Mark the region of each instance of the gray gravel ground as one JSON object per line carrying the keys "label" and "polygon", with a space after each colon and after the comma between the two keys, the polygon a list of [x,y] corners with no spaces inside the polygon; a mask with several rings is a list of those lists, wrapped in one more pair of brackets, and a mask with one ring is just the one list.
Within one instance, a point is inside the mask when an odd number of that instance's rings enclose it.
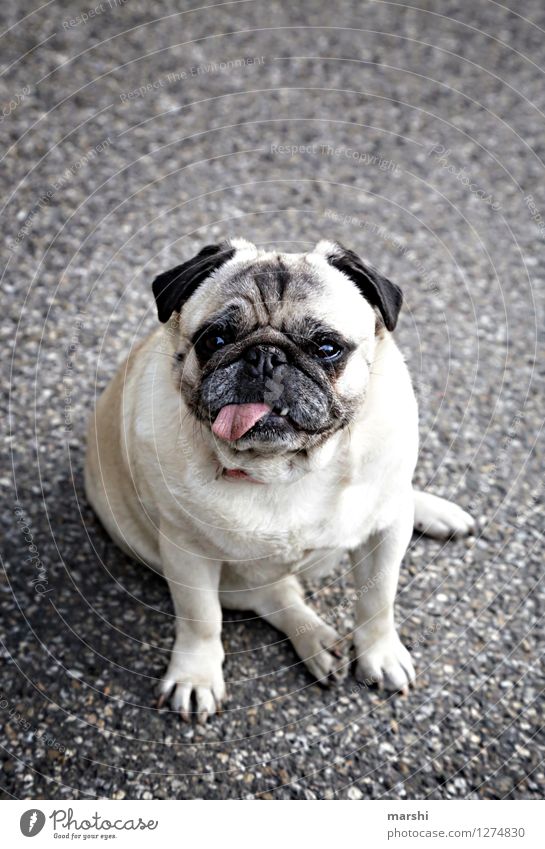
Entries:
{"label": "gray gravel ground", "polygon": [[[4,578],[2,582],[2,789],[7,798],[261,798],[274,799],[537,798],[543,796],[543,454],[536,448],[543,422],[543,241],[545,234],[545,88],[542,68],[545,9],[538,0],[501,5],[491,0],[417,3],[239,0],[193,11],[188,3],[105,0],[86,22],[92,2],[33,4],[26,1],[2,3],[1,133],[3,144],[3,412],[11,411],[2,470]],[[328,692],[313,683],[284,638],[252,615],[225,615],[226,673],[230,698],[223,715],[204,729],[185,726],[172,711],[154,709],[153,686],[164,670],[174,630],[167,585],[114,548],[86,503],[82,485],[85,422],[95,398],[132,342],[156,323],[149,285],[152,277],[219,237],[236,234],[285,249],[304,250],[319,238],[333,235],[366,256],[405,288],[406,306],[396,336],[409,361],[420,401],[422,449],[417,481],[471,509],[481,522],[478,537],[445,545],[415,537],[402,569],[397,618],[418,670],[417,686],[406,699],[358,687],[352,677]],[[342,565],[331,579],[309,588],[319,609],[338,605],[337,626],[346,632],[353,626],[350,576]],[[309,147],[292,154],[277,147],[288,145]]]}

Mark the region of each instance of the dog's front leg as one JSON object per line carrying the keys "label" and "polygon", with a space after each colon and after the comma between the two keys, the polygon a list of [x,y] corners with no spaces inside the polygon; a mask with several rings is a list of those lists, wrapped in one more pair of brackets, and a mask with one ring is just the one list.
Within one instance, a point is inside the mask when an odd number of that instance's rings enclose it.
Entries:
{"label": "dog's front leg", "polygon": [[409,497],[395,523],[386,530],[371,536],[366,543],[351,553],[356,583],[356,629],[354,635],[354,642],[356,654],[356,677],[360,682],[384,684],[390,690],[406,690],[410,682],[414,681],[415,673],[410,656],[397,635],[394,620],[394,603],[401,561],[411,538],[413,521],[413,501]]}
{"label": "dog's front leg", "polygon": [[204,557],[187,550],[174,527],[161,524],[160,533],[160,552],[164,575],[168,583],[172,597],[176,616],[176,636],[167,671],[159,686],[159,704],[170,696],[173,709],[179,711],[183,719],[189,720],[193,703],[198,721],[203,722],[218,709],[225,693],[225,688],[222,670],[224,655],[221,639],[222,616],[219,598],[221,563]]}

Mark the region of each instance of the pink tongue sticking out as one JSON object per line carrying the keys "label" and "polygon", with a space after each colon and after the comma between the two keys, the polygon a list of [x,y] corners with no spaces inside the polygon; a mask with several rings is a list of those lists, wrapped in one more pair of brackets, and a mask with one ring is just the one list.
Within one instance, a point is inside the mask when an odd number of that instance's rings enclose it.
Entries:
{"label": "pink tongue sticking out", "polygon": [[248,431],[262,418],[271,411],[271,407],[263,403],[247,403],[245,404],[236,404],[228,405],[221,409],[212,426],[213,433],[220,438],[230,441],[234,441],[238,439]]}

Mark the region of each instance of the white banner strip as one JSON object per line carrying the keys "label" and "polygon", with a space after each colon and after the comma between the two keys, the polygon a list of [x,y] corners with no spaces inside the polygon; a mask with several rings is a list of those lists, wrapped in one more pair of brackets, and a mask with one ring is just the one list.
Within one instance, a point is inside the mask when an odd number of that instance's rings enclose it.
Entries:
{"label": "white banner strip", "polygon": [[214,811],[201,800],[155,801],[38,801],[4,801],[1,809],[2,845],[10,848],[32,845],[36,848],[72,845],[92,845],[165,847],[189,845],[230,849],[296,849],[301,845],[313,849],[340,849],[343,842],[347,849],[391,847],[469,847],[542,849],[545,845],[545,801],[468,801],[446,800],[420,802],[356,801],[301,801],[297,804],[281,801],[282,811],[264,803],[259,806],[243,801],[212,801]]}

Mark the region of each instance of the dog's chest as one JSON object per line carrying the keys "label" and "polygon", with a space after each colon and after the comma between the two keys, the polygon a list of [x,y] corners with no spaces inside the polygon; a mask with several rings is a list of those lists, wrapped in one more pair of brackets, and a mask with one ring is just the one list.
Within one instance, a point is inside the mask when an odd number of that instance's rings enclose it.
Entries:
{"label": "dog's chest", "polygon": [[376,495],[372,488],[361,485],[348,487],[328,486],[321,490],[315,485],[312,489],[298,488],[288,495],[271,492],[244,493],[239,485],[228,501],[223,504],[222,517],[217,516],[213,541],[221,550],[223,557],[240,563],[260,561],[262,566],[284,566],[286,571],[296,571],[327,559],[328,552],[337,552],[357,547],[374,530],[377,504]]}

